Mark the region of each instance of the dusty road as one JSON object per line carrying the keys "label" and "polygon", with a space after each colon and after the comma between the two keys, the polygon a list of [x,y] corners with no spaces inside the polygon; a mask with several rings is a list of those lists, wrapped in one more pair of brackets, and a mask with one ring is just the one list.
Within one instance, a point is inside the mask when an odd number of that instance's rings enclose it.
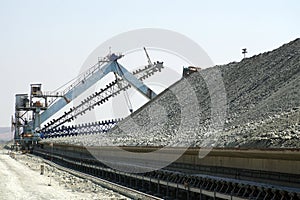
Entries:
{"label": "dusty road", "polygon": [[65,190],[59,186],[57,182],[52,181],[51,186],[47,186],[51,179],[49,177],[40,175],[38,172],[31,170],[27,167],[13,159],[8,155],[3,152],[3,150],[0,150],[0,199],[7,200],[5,199],[14,200],[31,200],[40,199],[38,200],[47,199],[80,199],[80,196],[69,191]]}
{"label": "dusty road", "polygon": [[116,198],[116,195],[106,195],[100,192],[94,193],[88,193],[73,191],[61,185],[53,177],[51,180],[51,186],[47,186],[50,182],[50,178],[46,175],[40,175],[40,170],[33,170],[21,162],[16,160],[12,158],[8,155],[6,150],[0,150],[0,200],[58,200],[62,199],[65,200],[102,199],[122,199],[120,198]]}

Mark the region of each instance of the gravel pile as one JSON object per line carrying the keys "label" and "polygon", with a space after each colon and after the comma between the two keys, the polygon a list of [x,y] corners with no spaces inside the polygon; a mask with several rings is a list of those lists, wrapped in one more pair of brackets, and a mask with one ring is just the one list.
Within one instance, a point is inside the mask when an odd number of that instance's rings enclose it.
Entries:
{"label": "gravel pile", "polygon": [[[89,146],[115,145],[138,146],[163,146],[167,145],[176,146],[204,146],[262,148],[275,147],[300,147],[300,73],[300,38],[290,42],[275,50],[244,59],[240,62],[235,62],[203,70],[179,81],[168,90],[121,122],[107,134],[87,135],[74,137],[49,139],[45,140],[60,143],[68,143]],[[214,78],[216,70],[221,73],[220,77],[224,84],[226,96],[226,101],[222,101],[222,88],[209,86],[207,81]],[[223,121],[223,112],[216,104],[226,109],[226,116]],[[219,126],[214,126],[215,122]]]}

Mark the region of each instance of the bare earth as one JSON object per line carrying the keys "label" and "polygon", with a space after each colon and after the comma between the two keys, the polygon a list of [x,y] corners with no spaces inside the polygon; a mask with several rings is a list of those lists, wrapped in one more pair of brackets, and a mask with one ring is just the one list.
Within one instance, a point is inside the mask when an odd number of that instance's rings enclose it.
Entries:
{"label": "bare earth", "polygon": [[[53,178],[51,180],[51,186],[47,186],[50,182],[50,177],[46,174],[41,176],[39,170],[32,170],[25,164],[12,158],[8,155],[6,150],[0,150],[0,200],[38,200],[57,200],[62,199],[66,200],[91,199],[99,199],[99,195],[103,199],[120,199],[120,198],[119,194],[107,196],[106,195],[86,193],[82,192],[75,191],[65,187]],[[116,198],[117,195],[119,198]]]}

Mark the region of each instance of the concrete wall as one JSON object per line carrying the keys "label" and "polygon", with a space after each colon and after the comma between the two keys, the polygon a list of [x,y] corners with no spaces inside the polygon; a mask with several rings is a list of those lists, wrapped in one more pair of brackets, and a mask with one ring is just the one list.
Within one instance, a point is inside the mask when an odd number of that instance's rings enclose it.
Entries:
{"label": "concrete wall", "polygon": [[200,159],[197,155],[199,150],[195,149],[186,152],[177,162],[181,163],[197,165],[213,166],[217,166],[234,168],[238,168],[264,171],[275,172],[287,173],[294,174],[300,174],[300,152],[292,150],[244,150],[234,149],[236,150],[216,149],[212,150],[206,157]]}

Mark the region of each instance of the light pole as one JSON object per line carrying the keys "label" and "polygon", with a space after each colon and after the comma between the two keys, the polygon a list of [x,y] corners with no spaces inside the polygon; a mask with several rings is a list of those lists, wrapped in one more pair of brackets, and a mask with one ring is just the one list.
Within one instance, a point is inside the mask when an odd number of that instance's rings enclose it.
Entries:
{"label": "light pole", "polygon": [[243,56],[244,54],[244,59],[246,57],[246,53],[248,53],[247,50],[247,48],[243,48],[242,51]]}

